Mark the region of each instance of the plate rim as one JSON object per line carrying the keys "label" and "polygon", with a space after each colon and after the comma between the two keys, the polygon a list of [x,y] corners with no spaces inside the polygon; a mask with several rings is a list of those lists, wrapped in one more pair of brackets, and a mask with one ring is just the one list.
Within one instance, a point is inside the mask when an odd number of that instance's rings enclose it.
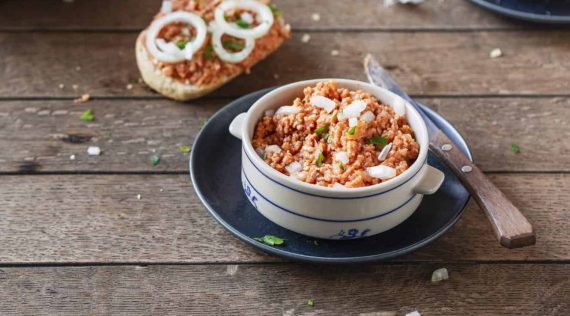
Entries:
{"label": "plate rim", "polygon": [[[420,249],[426,246],[439,238],[455,225],[464,212],[466,207],[472,197],[470,195],[462,206],[459,212],[438,230],[434,231],[430,236],[420,241],[403,248],[379,254],[364,256],[342,257],[324,257],[307,255],[290,252],[263,244],[254,240],[229,224],[220,216],[206,200],[201,189],[195,185],[197,183],[194,175],[195,155],[195,151],[192,149],[189,160],[189,169],[190,177],[194,190],[201,202],[218,223],[243,242],[268,253],[282,257],[299,261],[318,263],[339,264],[351,264],[383,261],[404,255]],[[210,117],[196,136],[194,141],[199,140],[204,130],[207,130],[209,123],[226,112],[230,108],[255,94],[263,95],[279,86],[276,86],[255,91],[242,96],[229,103],[220,109]],[[428,116],[433,117],[433,115],[439,116],[442,120],[446,127],[451,129],[460,136],[465,145],[466,153],[469,159],[473,161],[472,153],[465,139],[454,126],[434,111],[420,103],[422,110],[428,111]]]}
{"label": "plate rim", "polygon": [[536,22],[554,24],[566,24],[570,23],[570,16],[558,15],[548,15],[532,13],[528,13],[507,8],[490,2],[486,0],[469,0],[473,3],[481,7],[489,10],[509,17],[523,20],[532,22]]}

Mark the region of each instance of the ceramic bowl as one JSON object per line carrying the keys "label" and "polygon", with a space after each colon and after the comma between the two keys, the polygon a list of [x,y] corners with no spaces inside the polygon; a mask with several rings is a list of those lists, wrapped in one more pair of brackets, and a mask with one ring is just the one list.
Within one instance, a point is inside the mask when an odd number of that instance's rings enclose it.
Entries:
{"label": "ceramic bowl", "polygon": [[[444,179],[443,173],[427,164],[428,144],[428,136],[425,124],[417,110],[400,97],[385,89],[364,82],[342,79],[315,79],[288,84],[271,91],[255,102],[249,110],[236,116],[229,127],[231,134],[242,140],[242,163],[241,178],[245,194],[256,209],[267,218],[278,225],[298,233],[322,239],[355,239],[374,235],[393,228],[408,218],[418,207],[424,195],[435,193],[441,185]],[[420,147],[418,158],[406,171],[394,178],[379,184],[358,188],[329,188],[303,182],[283,174],[269,166],[255,151],[251,143],[255,126],[266,110],[275,109],[283,105],[291,104],[294,99],[303,95],[303,89],[308,86],[314,86],[317,82],[333,80],[338,86],[353,90],[361,90],[373,95],[384,104],[393,105],[397,103],[405,105],[408,123],[414,131],[416,139]]]}

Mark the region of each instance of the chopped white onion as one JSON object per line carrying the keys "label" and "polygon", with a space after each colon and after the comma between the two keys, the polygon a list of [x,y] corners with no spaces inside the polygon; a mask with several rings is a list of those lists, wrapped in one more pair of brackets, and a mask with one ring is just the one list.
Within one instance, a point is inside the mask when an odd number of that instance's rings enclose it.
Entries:
{"label": "chopped white onion", "polygon": [[245,42],[244,48],[240,51],[236,52],[230,52],[223,47],[222,40],[222,36],[224,35],[224,31],[222,29],[215,21],[210,24],[212,31],[212,46],[218,57],[223,60],[227,62],[234,63],[238,63],[246,59],[250,55],[253,50],[255,46],[255,39],[252,37],[245,37],[233,36],[243,39]]}
{"label": "chopped white onion", "polygon": [[[203,18],[191,12],[181,11],[177,11],[165,15],[157,19],[149,27],[146,36],[146,46],[151,55],[159,61],[167,63],[176,63],[187,59],[191,59],[193,53],[202,47],[206,39],[207,28]],[[195,39],[192,41],[187,43],[183,53],[170,53],[163,51],[157,47],[157,37],[161,29],[166,25],[175,22],[187,23],[194,27],[196,34]]]}
{"label": "chopped white onion", "polygon": [[88,155],[95,156],[97,156],[101,154],[101,150],[100,147],[96,146],[89,146],[87,150]]}
{"label": "chopped white onion", "polygon": [[255,21],[253,15],[248,12],[242,12],[240,16],[241,20],[242,20],[247,23],[251,24]]}
{"label": "chopped white onion", "polygon": [[266,110],[264,113],[264,115],[270,117],[268,116],[273,116],[275,113],[275,111],[273,110]]}
{"label": "chopped white onion", "polygon": [[285,168],[290,175],[293,175],[297,173],[302,170],[302,166],[300,162],[295,161],[293,162],[285,167]]}
{"label": "chopped white onion", "polygon": [[343,111],[339,111],[341,112],[338,112],[337,117],[338,121],[342,121],[346,119],[347,117],[345,116]]}
{"label": "chopped white onion", "polygon": [[405,116],[406,112],[406,106],[403,100],[395,100],[397,101],[393,102],[391,106],[393,110],[397,115],[401,116]]}
{"label": "chopped white onion", "polygon": [[329,113],[333,111],[336,107],[336,102],[326,97],[322,96],[311,96],[310,101],[311,105],[322,108],[327,112]]}
{"label": "chopped white onion", "polygon": [[349,105],[343,109],[343,112],[346,117],[351,118],[358,118],[363,111],[365,110],[366,106],[366,102],[365,102],[361,100],[355,100]]}
{"label": "chopped white onion", "polygon": [[335,159],[343,163],[343,164],[347,164],[349,161],[349,157],[346,152],[340,151],[335,154]]}
{"label": "chopped white onion", "polygon": [[378,159],[381,161],[387,160],[386,159],[392,147],[392,143],[391,143],[387,145],[386,145],[381,151],[378,156]]}
{"label": "chopped white onion", "polygon": [[[255,39],[264,36],[268,32],[273,24],[274,20],[273,14],[269,7],[266,5],[254,0],[226,0],[219,5],[215,10],[215,20],[224,34],[225,33],[237,37]],[[244,29],[232,24],[228,23],[225,18],[225,12],[236,8],[254,11],[256,13],[259,24],[251,29]]]}
{"label": "chopped white onion", "polygon": [[335,188],[346,188],[345,186],[339,183],[335,182],[332,187]]}
{"label": "chopped white onion", "polygon": [[279,107],[275,113],[275,115],[284,114],[288,115],[291,114],[295,114],[299,112],[300,111],[299,107],[295,106],[281,106],[280,109]]}
{"label": "chopped white onion", "polygon": [[434,283],[449,279],[449,277],[448,270],[445,268],[441,268],[434,271],[433,271],[431,279],[431,282],[435,282]]}
{"label": "chopped white onion", "polygon": [[268,145],[270,146],[266,146],[265,150],[266,154],[268,152],[272,152],[276,153],[276,154],[281,152],[281,148],[279,146],[275,145]]}
{"label": "chopped white onion", "polygon": [[366,111],[365,113],[360,116],[360,120],[364,121],[364,122],[368,123],[374,120],[375,119],[375,115],[370,111]]}
{"label": "chopped white onion", "polygon": [[384,180],[386,180],[392,178],[396,176],[396,171],[395,169],[388,166],[382,165],[377,165],[379,166],[370,167],[366,169],[367,173],[372,177],[377,178]]}
{"label": "chopped white onion", "polygon": [[349,127],[353,127],[357,125],[358,123],[358,119],[354,117],[353,117],[349,119]]}
{"label": "chopped white onion", "polygon": [[172,1],[170,0],[163,0],[161,7],[161,12],[166,13],[170,13],[172,10]]}

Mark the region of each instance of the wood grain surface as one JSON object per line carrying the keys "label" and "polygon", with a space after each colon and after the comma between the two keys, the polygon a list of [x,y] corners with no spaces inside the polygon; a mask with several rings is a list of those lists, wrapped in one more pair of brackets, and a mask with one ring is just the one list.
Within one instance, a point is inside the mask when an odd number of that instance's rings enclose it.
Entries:
{"label": "wood grain surface", "polygon": [[[309,32],[312,40],[308,43],[301,42],[302,32],[296,33],[281,49],[253,68],[251,74],[240,76],[213,94],[213,96],[237,96],[263,88],[304,79],[337,77],[365,80],[362,67],[362,58],[371,52],[393,75],[396,80],[412,95],[565,95],[570,91],[569,70],[570,32],[552,31],[504,32],[496,31],[460,33],[452,32]],[[136,33],[80,32],[26,32],[26,41],[21,40],[22,33],[0,33],[0,45],[3,57],[0,61],[0,82],[0,94],[1,98],[44,97],[76,97],[84,93],[102,97],[123,97],[158,96],[147,88],[137,85],[129,91],[126,86],[137,82],[139,75],[133,56]],[[502,49],[504,56],[496,59],[489,58],[490,51],[498,47]],[[339,56],[330,55],[333,50],[339,50]],[[64,89],[59,88],[60,83],[65,85]],[[72,85],[79,85],[75,91]]]}
{"label": "wood grain surface", "polygon": [[[7,149],[0,151],[0,173],[93,172],[183,172],[188,171],[188,156],[179,152],[178,145],[191,145],[201,125],[216,111],[232,99],[207,99],[184,104],[163,100],[102,100],[77,104],[70,100],[32,100],[0,102],[0,147]],[[560,141],[561,137],[570,138],[570,98],[428,98],[419,100],[435,109],[457,127],[472,148],[476,162],[487,172],[519,171],[530,172],[566,172],[570,170],[570,142]],[[93,109],[97,120],[83,123],[78,117],[88,108]],[[101,156],[91,157],[86,154],[87,146],[97,145],[104,151]],[[160,164],[154,167],[149,162],[149,157],[154,151],[162,157]],[[513,142],[521,148],[517,155],[510,150]],[[75,160],[68,159],[73,153]]]}
{"label": "wood grain surface", "polygon": [[[566,265],[529,264],[525,265],[451,264],[347,266],[289,265],[262,265],[129,266],[8,268],[0,269],[0,296],[2,309],[6,314],[108,315],[112,314],[131,315],[356,315],[364,316],[391,315],[402,315],[416,310],[425,315],[560,315],[570,308],[570,267]],[[451,277],[447,280],[436,284],[430,282],[432,270],[446,266]],[[315,300],[313,308],[306,303],[309,299]]]}
{"label": "wood grain surface", "polygon": [[[420,6],[400,6],[384,7],[381,0],[332,1],[328,0],[275,0],[274,2],[284,11],[286,20],[295,28],[306,30],[328,30],[332,29],[353,30],[414,30],[421,29],[450,30],[513,29],[523,27],[530,28],[535,26],[501,18],[479,8],[467,1],[447,0],[428,1]],[[5,0],[0,3],[0,30],[139,30],[146,27],[160,6],[160,0],[105,0],[91,1],[79,0],[69,3],[59,0],[28,0],[23,3],[17,0]],[[319,14],[320,20],[316,21],[311,18],[314,13]],[[128,18],[124,13],[129,12]]]}
{"label": "wood grain surface", "polygon": [[[30,262],[54,263],[75,262],[91,263],[126,262],[130,263],[149,262],[171,263],[184,262],[190,263],[274,261],[278,258],[264,255],[231,235],[209,215],[196,196],[187,175],[66,175],[58,176],[43,175],[39,176],[2,176],[2,208],[0,219],[1,235],[0,262],[14,264]],[[548,260],[570,260],[568,249],[568,232],[570,224],[567,220],[570,202],[570,177],[565,174],[503,174],[490,177],[534,224],[538,237],[536,246],[521,249],[509,250],[500,247],[484,214],[474,203],[470,203],[465,215],[453,229],[442,238],[424,250],[397,260],[412,261],[515,260],[519,261]]]}

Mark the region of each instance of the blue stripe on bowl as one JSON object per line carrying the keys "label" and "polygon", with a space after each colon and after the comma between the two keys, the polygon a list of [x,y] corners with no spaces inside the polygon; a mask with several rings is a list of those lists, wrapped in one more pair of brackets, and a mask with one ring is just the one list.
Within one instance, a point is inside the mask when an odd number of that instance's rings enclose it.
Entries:
{"label": "blue stripe on bowl", "polygon": [[345,223],[358,222],[370,220],[382,217],[390,214],[398,210],[403,207],[407,204],[415,197],[419,195],[419,194],[412,195],[409,199],[399,206],[385,213],[378,215],[366,218],[350,220],[335,220],[319,218],[306,215],[287,209],[281,206],[270,200],[259,192],[251,183],[245,172],[242,167],[242,172],[247,181],[249,186],[262,198],[274,206],[284,211],[297,216],[313,220],[326,222]]}

